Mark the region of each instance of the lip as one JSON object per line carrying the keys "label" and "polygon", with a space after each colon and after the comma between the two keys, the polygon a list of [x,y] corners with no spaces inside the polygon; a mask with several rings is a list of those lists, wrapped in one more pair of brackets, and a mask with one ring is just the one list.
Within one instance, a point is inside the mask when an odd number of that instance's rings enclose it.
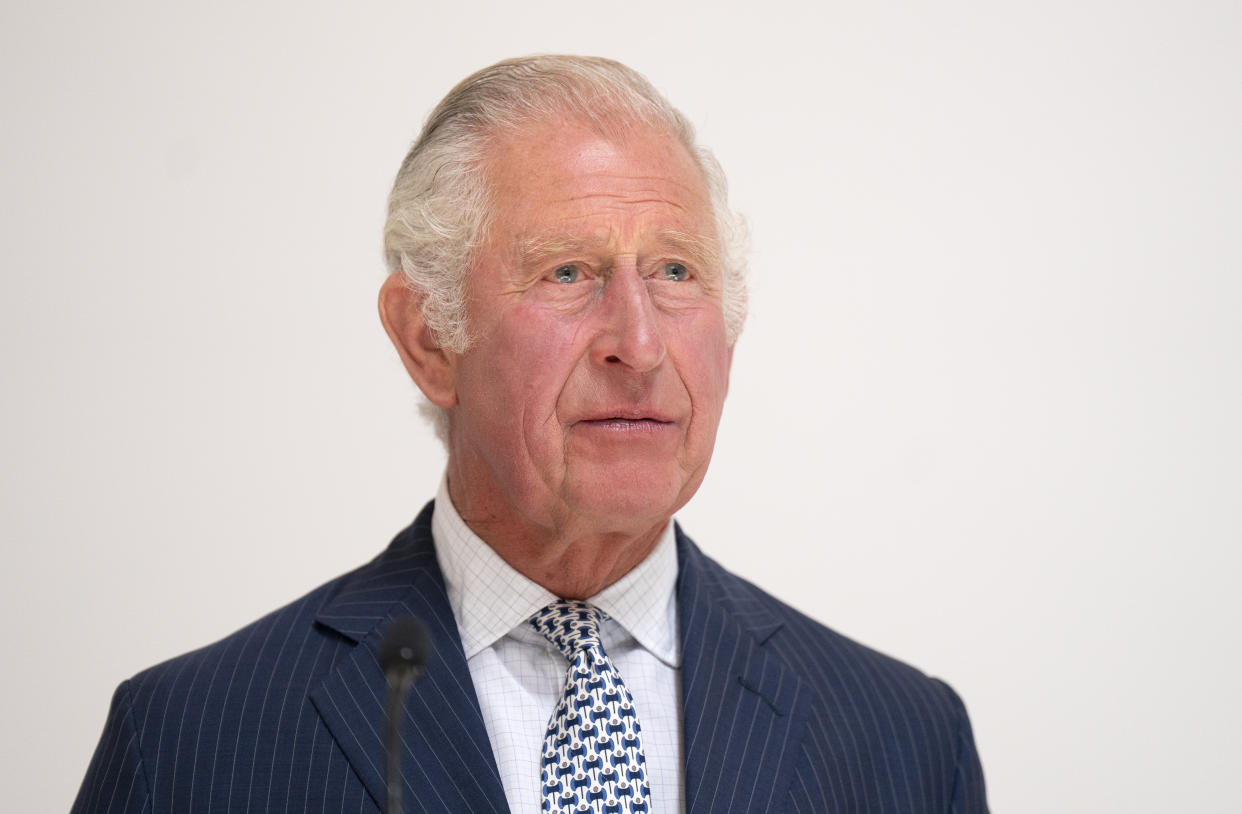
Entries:
{"label": "lip", "polygon": [[670,421],[658,420],[649,416],[631,417],[610,415],[577,421],[574,428],[582,438],[589,438],[602,443],[614,443],[624,441],[627,447],[632,443],[642,440],[654,441],[658,439],[665,440],[675,437],[677,423]]}
{"label": "lip", "polygon": [[657,410],[642,407],[634,408],[607,409],[594,411],[578,419],[579,423],[597,424],[619,423],[617,424],[643,423],[653,425],[664,425],[676,423],[672,417]]}
{"label": "lip", "polygon": [[655,431],[669,427],[674,426],[673,422],[659,421],[648,418],[639,418],[635,419],[615,417],[586,420],[577,423],[587,428],[596,428],[620,431]]}

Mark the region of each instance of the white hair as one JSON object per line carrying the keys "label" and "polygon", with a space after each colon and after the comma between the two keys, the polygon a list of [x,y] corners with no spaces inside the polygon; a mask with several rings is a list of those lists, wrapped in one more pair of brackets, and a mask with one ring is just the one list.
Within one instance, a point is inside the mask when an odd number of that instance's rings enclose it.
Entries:
{"label": "white hair", "polygon": [[[746,315],[746,230],[743,220],[728,208],[726,177],[712,153],[695,143],[693,125],[640,74],[616,61],[596,57],[541,55],[501,61],[462,80],[433,110],[398,171],[389,199],[383,249],[390,274],[403,273],[406,284],[420,296],[423,319],[441,347],[460,354],[469,347],[471,338],[466,317],[466,276],[488,227],[491,201],[483,157],[495,137],[554,117],[584,121],[606,137],[616,137],[640,126],[652,127],[678,139],[697,162],[708,189],[718,235],[722,278],[722,301],[727,341],[731,346],[740,334]],[[446,437],[447,417],[443,411],[425,404],[442,438]]]}

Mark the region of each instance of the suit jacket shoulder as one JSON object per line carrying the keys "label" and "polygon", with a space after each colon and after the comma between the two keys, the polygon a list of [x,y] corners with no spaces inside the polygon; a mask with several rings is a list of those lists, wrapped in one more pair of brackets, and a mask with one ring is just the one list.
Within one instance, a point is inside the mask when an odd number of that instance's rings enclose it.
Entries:
{"label": "suit jacket shoulder", "polygon": [[[745,727],[734,728],[752,739],[768,727],[783,731],[780,742],[766,745],[796,754],[770,767],[771,779],[787,796],[783,811],[986,811],[983,780],[968,719],[960,699],[945,683],[835,632],[727,570],[702,553],[679,528],[680,575],[679,605],[683,613],[683,681],[688,753],[701,747],[689,744],[693,728],[710,724],[731,707],[751,713]],[[731,779],[718,754],[701,758],[687,784],[688,794],[707,794],[719,803]],[[700,674],[716,670],[735,680],[738,689],[724,687],[721,678],[707,679]],[[754,797],[731,787],[727,790],[736,807],[737,796]]]}
{"label": "suit jacket shoulder", "polygon": [[[375,655],[387,621],[400,615],[416,614],[428,625],[434,648],[433,665],[410,706],[405,732],[419,766],[407,767],[407,807],[411,812],[432,788],[428,811],[503,811],[503,797],[431,543],[431,505],[375,560],[318,588],[219,641],[140,672],[116,690],[105,729],[74,806],[73,812],[293,811],[338,812],[375,810],[384,798],[382,725],[387,687]],[[436,758],[436,750],[458,753],[455,762]],[[500,806],[478,802],[499,791]],[[451,787],[464,776],[467,782],[462,792]]]}

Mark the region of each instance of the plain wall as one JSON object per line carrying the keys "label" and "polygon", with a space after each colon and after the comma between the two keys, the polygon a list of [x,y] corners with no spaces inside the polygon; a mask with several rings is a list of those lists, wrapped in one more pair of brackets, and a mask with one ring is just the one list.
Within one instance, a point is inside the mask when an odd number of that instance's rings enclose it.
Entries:
{"label": "plain wall", "polygon": [[383,272],[379,244],[387,186],[427,111],[459,78],[502,57],[544,51],[605,54],[637,67],[689,114],[723,163],[753,232],[752,314],[735,356],[732,385],[711,474],[680,520],[710,554],[828,625],[948,680],[967,700],[996,812],[1241,811],[1242,553],[1242,6],[1232,0],[1178,4],[1097,0],[1034,3],[692,4],[638,0],[624,4],[9,2],[0,11],[0,264],[2,525],[4,544],[3,788],[8,811],[66,811],[85,771],[116,684],[146,666],[216,639],[377,553],[434,492],[444,460],[374,312]]}

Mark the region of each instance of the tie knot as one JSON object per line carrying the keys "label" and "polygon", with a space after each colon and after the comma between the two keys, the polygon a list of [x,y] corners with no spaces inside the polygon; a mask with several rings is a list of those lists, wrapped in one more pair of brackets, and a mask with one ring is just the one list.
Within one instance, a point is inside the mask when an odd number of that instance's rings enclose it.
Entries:
{"label": "tie knot", "polygon": [[601,646],[599,626],[604,617],[599,609],[583,601],[571,600],[557,600],[536,613],[530,620],[531,625],[561,651],[571,662],[576,652],[591,646]]}

